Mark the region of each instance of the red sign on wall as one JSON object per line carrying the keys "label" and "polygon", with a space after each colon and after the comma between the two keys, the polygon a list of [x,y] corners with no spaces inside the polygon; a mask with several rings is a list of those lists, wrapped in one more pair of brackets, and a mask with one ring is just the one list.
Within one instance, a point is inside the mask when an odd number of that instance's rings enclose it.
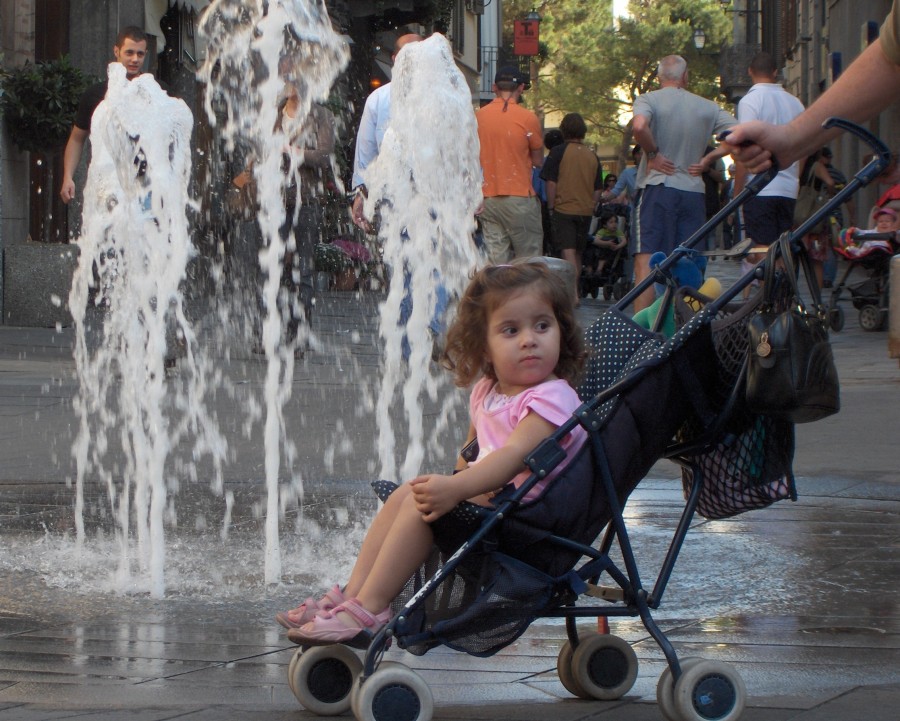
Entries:
{"label": "red sign on wall", "polygon": [[522,20],[514,22],[514,54],[522,56],[532,56],[538,54],[539,28],[539,22],[530,20]]}

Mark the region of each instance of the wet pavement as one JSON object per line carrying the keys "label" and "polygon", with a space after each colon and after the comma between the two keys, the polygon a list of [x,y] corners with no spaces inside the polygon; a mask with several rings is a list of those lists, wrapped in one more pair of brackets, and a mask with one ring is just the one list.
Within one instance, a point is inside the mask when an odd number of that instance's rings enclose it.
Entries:
{"label": "wet pavement", "polygon": [[[228,432],[232,457],[226,469],[226,487],[236,493],[235,516],[227,539],[215,531],[223,501],[201,487],[184,486],[169,554],[171,591],[164,600],[109,591],[116,555],[115,540],[103,537],[106,492],[100,483],[88,487],[89,546],[79,551],[72,540],[71,444],[75,430],[70,330],[0,328],[0,579],[0,719],[291,719],[315,717],[300,707],[287,686],[286,671],[293,649],[273,622],[272,614],[345,575],[356,543],[375,505],[362,479],[374,479],[372,398],[379,344],[374,314],[378,296],[331,293],[321,297],[315,327],[321,347],[296,365],[294,395],[285,413],[296,434],[307,497],[302,508],[288,508],[284,525],[285,584],[267,592],[262,581],[260,500],[263,457],[258,429],[242,432],[245,409],[264,381],[264,363],[236,341],[217,359],[229,386],[212,401]],[[700,656],[733,664],[746,683],[749,699],[744,721],[897,721],[900,704],[900,611],[896,591],[900,575],[900,485],[895,436],[900,423],[900,368],[887,355],[887,334],[861,332],[849,307],[845,331],[831,336],[842,383],[842,413],[797,429],[798,499],[723,521],[695,520],[656,618],[682,657]],[[418,658],[395,650],[387,655],[419,671],[434,693],[436,719],[576,719],[659,720],[655,686],[664,666],[662,653],[637,620],[613,620],[612,631],[632,644],[640,663],[637,682],[623,700],[607,702],[575,700],[559,683],[555,661],[566,632],[558,621],[536,621],[522,638],[492,658],[480,659],[440,648]],[[652,584],[683,505],[678,469],[660,461],[631,496],[625,515],[646,586]],[[736,275],[737,263],[717,259],[708,272],[727,281]],[[425,464],[444,463],[455,451],[434,443]],[[607,305],[588,298],[578,312],[587,323]],[[426,424],[439,422],[437,406],[426,408]]]}

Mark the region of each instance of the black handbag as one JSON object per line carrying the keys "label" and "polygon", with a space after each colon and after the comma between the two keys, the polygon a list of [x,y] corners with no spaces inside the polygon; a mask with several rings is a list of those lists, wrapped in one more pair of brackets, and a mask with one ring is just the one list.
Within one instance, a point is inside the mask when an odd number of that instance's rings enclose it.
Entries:
{"label": "black handbag", "polygon": [[[764,299],[758,312],[748,323],[749,353],[746,386],[746,399],[749,409],[755,413],[783,418],[793,423],[813,422],[839,412],[839,382],[825,323],[826,314],[806,251],[802,247],[798,252],[812,301],[810,309],[804,305],[799,292],[794,257],[789,234],[785,234],[769,248],[765,264]],[[787,308],[778,308],[775,299],[786,295],[791,299]],[[788,283],[791,292],[786,294],[777,292],[778,283]],[[776,259],[782,257],[783,271],[775,273]]]}

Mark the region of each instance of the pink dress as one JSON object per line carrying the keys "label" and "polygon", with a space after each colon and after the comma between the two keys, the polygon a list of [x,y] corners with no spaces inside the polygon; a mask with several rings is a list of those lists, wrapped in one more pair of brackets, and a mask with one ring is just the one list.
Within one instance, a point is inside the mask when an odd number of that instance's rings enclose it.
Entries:
{"label": "pink dress", "polygon": [[[470,415],[478,439],[479,453],[473,464],[478,462],[492,451],[503,446],[516,426],[528,413],[533,412],[555,426],[559,426],[569,419],[581,403],[576,392],[565,380],[559,379],[547,381],[524,391],[513,397],[502,396],[495,391],[496,381],[482,377],[473,387],[470,397]],[[563,440],[561,444],[569,460],[580,449],[587,437],[586,431],[578,425]],[[539,497],[544,488],[555,478],[566,465],[565,460],[529,491],[523,501],[530,501]],[[531,470],[527,468],[512,479],[512,483],[518,487],[530,476]]]}

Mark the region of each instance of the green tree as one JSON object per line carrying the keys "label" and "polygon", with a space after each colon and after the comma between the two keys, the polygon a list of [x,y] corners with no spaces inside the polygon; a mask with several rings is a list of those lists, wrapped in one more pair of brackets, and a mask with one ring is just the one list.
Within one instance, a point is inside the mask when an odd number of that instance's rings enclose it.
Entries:
{"label": "green tree", "polygon": [[[669,54],[680,54],[688,61],[691,91],[721,102],[716,51],[727,39],[731,25],[718,0],[631,0],[629,7],[630,16],[614,20],[611,2],[585,2],[581,0],[546,0],[535,8],[543,18],[540,28],[541,40],[547,47],[547,58],[538,58],[539,66],[537,98],[533,89],[529,101],[539,104],[544,111],[580,112],[592,130],[592,139],[620,144],[622,161],[631,142],[630,120],[633,101],[637,96],[654,89],[656,68],[659,58]],[[512,22],[523,17],[534,6],[522,0],[504,2],[505,25],[512,34]],[[707,38],[703,54],[694,47],[693,36],[696,29],[702,29]]]}

